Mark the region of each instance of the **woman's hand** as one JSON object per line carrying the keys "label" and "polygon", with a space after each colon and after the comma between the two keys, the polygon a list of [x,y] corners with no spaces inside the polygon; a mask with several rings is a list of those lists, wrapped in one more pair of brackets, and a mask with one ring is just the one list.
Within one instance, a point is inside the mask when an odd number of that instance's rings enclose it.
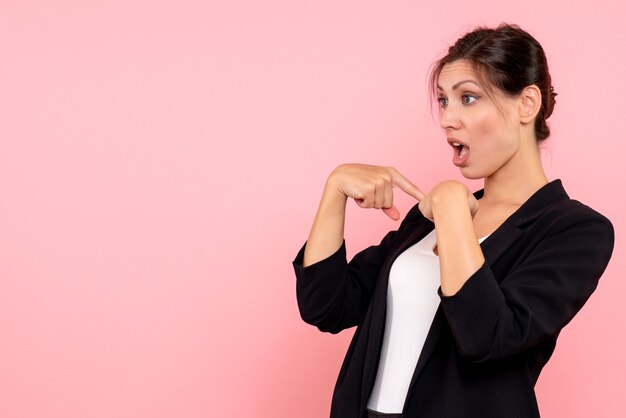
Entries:
{"label": "woman's hand", "polygon": [[331,255],[339,249],[343,241],[345,218],[345,211],[347,198],[353,198],[361,208],[380,208],[391,218],[395,220],[400,219],[400,214],[393,204],[393,187],[398,187],[419,201],[426,196],[413,184],[395,169],[391,167],[383,167],[360,164],[341,164],[329,175],[312,228],[307,241],[303,261],[303,267],[311,265]]}
{"label": "woman's hand", "polygon": [[423,215],[434,222],[437,240],[436,252],[439,257],[442,295],[447,296],[454,295],[475,271],[484,263],[485,259],[477,239],[473,223],[473,217],[478,209],[478,202],[466,186],[458,181],[444,181],[433,188],[426,198],[420,202],[419,208]]}
{"label": "woman's hand", "polygon": [[478,209],[478,202],[474,196],[466,186],[460,182],[452,180],[448,180],[440,183],[434,188],[430,192],[419,204],[419,209],[425,217],[434,222],[435,220],[434,210],[440,210],[444,213],[452,206],[466,205],[473,218]]}
{"label": "woman's hand", "polygon": [[394,168],[361,164],[342,164],[335,169],[328,178],[327,187],[331,187],[346,198],[352,198],[360,207],[382,209],[385,214],[394,220],[398,220],[400,215],[397,209],[393,204],[393,188],[397,186],[403,191],[419,201],[425,198],[424,193]]}

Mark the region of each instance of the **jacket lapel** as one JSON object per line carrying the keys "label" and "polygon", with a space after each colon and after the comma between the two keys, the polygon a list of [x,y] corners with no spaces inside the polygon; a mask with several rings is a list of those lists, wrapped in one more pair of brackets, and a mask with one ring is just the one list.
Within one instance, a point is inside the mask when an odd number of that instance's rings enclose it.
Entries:
{"label": "jacket lapel", "polygon": [[391,267],[396,258],[404,251],[419,241],[434,229],[434,224],[420,215],[416,222],[407,225],[407,229],[411,228],[409,233],[404,236],[399,236],[399,242],[395,244],[385,262],[381,267],[372,301],[372,313],[370,325],[370,337],[367,342],[366,360],[363,374],[362,397],[367,403],[372,388],[380,359],[385,327],[388,284]]}

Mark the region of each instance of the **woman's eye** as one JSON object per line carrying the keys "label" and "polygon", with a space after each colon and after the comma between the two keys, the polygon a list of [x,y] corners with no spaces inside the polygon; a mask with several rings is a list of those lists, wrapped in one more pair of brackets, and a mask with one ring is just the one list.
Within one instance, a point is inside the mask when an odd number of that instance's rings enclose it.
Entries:
{"label": "woman's eye", "polygon": [[469,104],[473,103],[473,101],[469,101],[465,99],[473,99],[478,100],[478,97],[471,95],[463,95],[462,98],[462,102],[465,104]]}
{"label": "woman's eye", "polygon": [[447,103],[447,99],[443,97],[439,97],[441,98],[438,98],[438,101],[441,106],[445,106]]}

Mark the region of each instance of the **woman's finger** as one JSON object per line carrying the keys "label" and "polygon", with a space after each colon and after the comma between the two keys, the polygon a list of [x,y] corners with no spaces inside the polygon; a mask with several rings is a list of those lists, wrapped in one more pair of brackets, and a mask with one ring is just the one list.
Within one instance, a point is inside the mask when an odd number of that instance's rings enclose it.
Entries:
{"label": "woman's finger", "polygon": [[375,198],[375,186],[372,184],[367,184],[363,186],[356,194],[354,198],[357,202],[360,207],[365,208],[371,208],[374,206]]}
{"label": "woman's finger", "polygon": [[400,219],[400,215],[398,209],[394,206],[393,205],[389,208],[384,208],[382,209],[385,214],[392,219],[396,221]]}
{"label": "woman's finger", "polygon": [[413,197],[419,201],[423,200],[425,198],[425,194],[414,184],[395,169],[391,168],[392,179],[392,183],[397,186],[406,193]]}
{"label": "woman's finger", "polygon": [[384,195],[382,208],[391,208],[393,205],[393,189],[392,185],[387,185],[384,190]]}
{"label": "woman's finger", "polygon": [[423,200],[419,203],[418,207],[423,216],[428,219],[432,221],[433,221],[433,216],[431,211],[430,204],[429,200]]}
{"label": "woman's finger", "polygon": [[378,209],[382,209],[384,207],[385,193],[385,189],[387,188],[385,183],[383,179],[378,179],[375,184],[375,185],[374,208]]}

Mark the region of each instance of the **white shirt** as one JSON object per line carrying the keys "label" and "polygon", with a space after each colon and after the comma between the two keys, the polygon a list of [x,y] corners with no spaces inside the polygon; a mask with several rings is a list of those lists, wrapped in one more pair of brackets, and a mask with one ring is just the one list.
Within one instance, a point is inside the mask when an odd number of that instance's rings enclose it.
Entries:
{"label": "white shirt", "polygon": [[[392,265],[390,272],[387,299],[385,332],[376,379],[366,408],[385,413],[401,413],[403,408],[410,383],[420,354],[440,301],[437,290],[440,285],[439,257],[433,251],[436,241],[436,234],[434,229],[421,240],[400,254]],[[483,237],[479,242],[487,238]]]}

